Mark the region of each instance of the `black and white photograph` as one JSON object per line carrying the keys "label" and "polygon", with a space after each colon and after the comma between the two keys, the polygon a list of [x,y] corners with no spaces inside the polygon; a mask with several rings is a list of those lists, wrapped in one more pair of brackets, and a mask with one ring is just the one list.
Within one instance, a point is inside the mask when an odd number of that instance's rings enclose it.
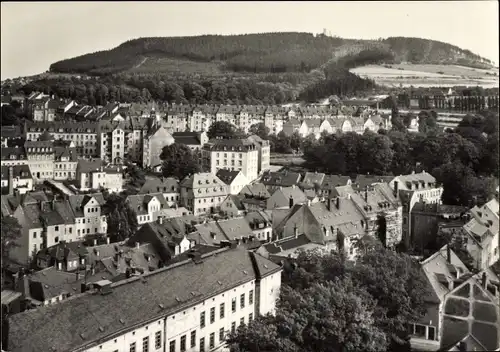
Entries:
{"label": "black and white photograph", "polygon": [[393,352],[500,351],[499,124],[499,2],[495,0],[453,1],[1,1],[1,352]]}

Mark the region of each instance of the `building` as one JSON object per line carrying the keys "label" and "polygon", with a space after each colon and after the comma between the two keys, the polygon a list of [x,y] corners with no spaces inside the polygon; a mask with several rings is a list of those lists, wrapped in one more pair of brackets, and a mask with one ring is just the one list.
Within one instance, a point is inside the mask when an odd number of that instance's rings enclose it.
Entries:
{"label": "building", "polygon": [[292,208],[294,204],[308,203],[307,197],[298,186],[293,185],[289,187],[285,187],[278,189],[273,193],[271,197],[267,199],[266,204],[266,209],[272,210],[278,208]]}
{"label": "building", "polygon": [[193,151],[201,152],[201,150],[205,144],[209,141],[209,139],[205,131],[209,130],[207,129],[201,132],[173,132],[172,135],[176,143],[185,145],[189,147]]}
{"label": "building", "polygon": [[137,222],[139,226],[143,224],[152,222],[156,221],[161,214],[161,210],[168,208],[168,205],[162,193],[150,193],[146,194],[129,195],[126,200],[130,207],[135,213],[137,218]]}
{"label": "building", "polygon": [[244,176],[250,181],[257,179],[259,170],[259,152],[255,144],[251,141],[247,139],[212,139],[203,147],[202,154],[202,159],[203,163],[213,174],[217,174],[220,169],[224,169],[234,171],[241,171]]}
{"label": "building", "polygon": [[158,125],[154,126],[150,130],[145,136],[143,140],[143,146],[142,148],[143,152],[142,163],[144,169],[149,167],[154,168],[161,166],[162,162],[160,156],[164,147],[175,143],[174,138],[168,132],[164,127]]}
{"label": "building", "polygon": [[256,135],[250,135],[247,139],[252,142],[256,145],[259,153],[258,156],[258,168],[259,166],[258,173],[260,174],[266,171],[270,170],[270,145],[268,140],[265,140]]}
{"label": "building", "polygon": [[464,225],[463,229],[467,235],[466,238],[466,249],[474,260],[474,265],[476,269],[483,270],[491,266],[500,259],[499,215],[499,204],[497,199],[493,199],[480,207],[476,206],[470,210],[471,220]]}
{"label": "building", "polygon": [[426,305],[426,314],[417,322],[411,323],[410,327],[412,348],[420,350],[429,350],[434,351],[439,350],[443,327],[443,316],[445,298],[453,289],[455,280],[459,279],[470,272],[466,266],[447,245],[431,256],[420,263],[421,269],[426,279],[428,289],[428,293],[424,300]]}
{"label": "building", "polygon": [[403,206],[403,237],[406,245],[408,246],[411,241],[410,236],[410,230],[412,226],[410,213],[413,207],[417,202],[434,203],[441,203],[441,197],[443,192],[443,188],[437,184],[436,180],[433,176],[423,170],[421,173],[413,173],[409,175],[404,175],[396,176],[389,184],[394,191],[394,193],[400,200]]}
{"label": "building", "polygon": [[236,195],[240,193],[243,188],[250,183],[243,173],[240,171],[232,171],[225,169],[219,169],[215,175],[228,186],[229,193],[232,195]]}
{"label": "building", "polygon": [[76,169],[76,187],[82,191],[97,190],[103,188],[111,192],[121,192],[123,188],[123,172],[121,167],[117,165],[109,165],[105,166],[105,164],[102,160],[98,159],[96,160],[79,160]]}
{"label": "building", "polygon": [[272,220],[269,214],[264,211],[253,211],[249,212],[245,215],[245,219],[248,223],[254,235],[254,237],[260,241],[267,242],[271,241],[273,237]]}
{"label": "building", "polygon": [[240,196],[230,194],[227,197],[222,203],[220,207],[221,212],[226,215],[232,217],[240,216],[244,214],[246,212],[246,208]]}
{"label": "building", "polygon": [[410,247],[421,251],[427,248],[429,244],[433,242],[436,238],[441,223],[459,223],[464,224],[464,215],[468,210],[466,207],[445,205],[437,203],[427,203],[419,202],[414,205],[410,215],[411,219],[410,238]]}
{"label": "building", "polygon": [[1,139],[1,146],[6,148],[9,147],[13,147],[17,145],[19,146],[23,145],[21,129],[17,126],[2,126],[0,133]]}
{"label": "building", "polygon": [[144,184],[139,191],[139,194],[162,193],[169,207],[179,204],[180,198],[180,191],[179,182],[177,179],[169,177],[167,178],[163,177],[155,178],[148,176]]}
{"label": "building", "polygon": [[20,194],[23,194],[32,190],[33,188],[33,179],[28,165],[18,165],[14,166],[1,166],[1,180],[2,194],[8,194],[12,195],[16,192]]}
{"label": "building", "polygon": [[180,191],[181,205],[192,211],[193,215],[198,215],[210,213],[212,214],[218,212],[222,203],[229,193],[227,185],[216,176],[210,173],[197,173],[187,177],[180,182]]}
{"label": "building", "polygon": [[[14,352],[32,349],[57,352],[62,351],[111,351],[150,350],[150,345],[155,350],[207,351],[223,346],[226,332],[231,331],[260,315],[274,313],[281,283],[281,267],[256,254],[239,249],[223,249],[206,255],[193,255],[193,259],[135,278],[113,284],[108,281],[94,284],[90,291],[54,306],[48,306],[9,317],[8,350]],[[52,324],[45,324],[47,315],[52,317]],[[80,323],[72,323],[76,317]],[[54,329],[54,323],[61,327]]]}
{"label": "building", "polygon": [[260,182],[266,186],[269,192],[273,192],[281,187],[290,187],[296,185],[298,185],[301,180],[301,175],[298,173],[285,170],[278,172],[265,172],[261,178]]}

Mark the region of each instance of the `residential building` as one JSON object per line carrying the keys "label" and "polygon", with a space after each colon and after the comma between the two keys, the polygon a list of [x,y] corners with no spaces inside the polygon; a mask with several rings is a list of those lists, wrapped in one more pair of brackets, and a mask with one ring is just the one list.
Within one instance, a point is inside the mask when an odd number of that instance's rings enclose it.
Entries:
{"label": "residential building", "polygon": [[187,146],[194,152],[201,152],[203,147],[209,140],[209,139],[205,131],[209,128],[201,132],[173,132],[172,135],[176,143],[183,144]]}
{"label": "residential building", "polygon": [[202,156],[203,164],[215,175],[220,169],[224,169],[234,171],[241,171],[246,178],[250,181],[255,180],[258,176],[259,164],[258,166],[259,156],[259,151],[254,143],[246,139],[212,139],[203,147]]}
{"label": "residential building", "polygon": [[363,190],[368,186],[372,186],[373,184],[380,183],[390,183],[394,180],[394,176],[387,176],[367,175],[363,175],[359,174],[361,175],[357,175],[355,180],[351,184],[353,189],[358,190]]}
{"label": "residential building", "polygon": [[427,203],[419,202],[414,205],[410,215],[411,219],[410,238],[410,247],[421,251],[427,248],[436,238],[440,224],[445,223],[443,222],[450,223],[456,222],[464,224],[464,215],[468,210],[466,207],[445,205],[437,203]]}
{"label": "residential building", "polygon": [[137,217],[137,222],[139,226],[143,224],[152,222],[156,221],[161,214],[161,210],[168,208],[168,205],[162,193],[150,193],[146,194],[129,195],[126,200],[130,207],[135,213]]}
{"label": "residential building", "polygon": [[26,141],[24,146],[26,153],[27,163],[31,171],[35,183],[40,183],[46,180],[53,179],[54,167],[54,151],[53,142],[49,141]]}
{"label": "residential building", "polygon": [[272,223],[272,219],[271,219],[269,214],[264,211],[253,211],[249,212],[245,215],[245,219],[248,223],[256,239],[260,241],[267,242],[271,241],[273,237]]}
{"label": "residential building", "polygon": [[[106,215],[103,208],[105,201],[102,193],[92,193],[94,194],[78,195],[69,196],[68,198],[73,214],[76,232],[76,238],[71,240],[82,240],[85,235],[100,234],[107,234],[107,222]],[[70,238],[67,242],[71,242]]]}
{"label": "residential building", "polygon": [[258,173],[260,174],[266,171],[270,170],[270,145],[268,140],[265,140],[256,135],[250,135],[247,139],[255,144],[257,148],[258,152]]}
{"label": "residential building", "polygon": [[219,169],[215,175],[228,186],[228,190],[231,195],[235,195],[239,194],[244,187],[250,183],[243,173],[240,171],[231,171],[227,169]]}
{"label": "residential building", "polygon": [[[274,313],[281,282],[281,267],[257,254],[238,249],[224,249],[204,255],[193,253],[193,259],[164,268],[137,278],[115,283],[107,282],[95,283],[90,291],[54,306],[50,306],[13,315],[9,319],[8,350],[14,352],[23,351],[34,346],[43,351],[127,351],[131,349],[150,350],[182,350],[196,352],[216,349],[225,346],[225,332],[229,331],[259,315]],[[47,316],[51,316],[53,321],[67,328],[54,330],[53,324],[45,324]],[[72,324],[74,318],[70,312],[79,312],[79,324]],[[109,319],[111,312],[117,312],[116,319]],[[214,287],[219,287],[216,293]]]}
{"label": "residential building", "polygon": [[1,144],[2,148],[21,146],[24,144],[23,137],[21,130],[19,126],[2,126],[0,133],[1,139]]}
{"label": "residential building", "polygon": [[32,190],[33,188],[33,179],[28,165],[18,165],[14,166],[1,166],[1,180],[2,194],[8,194],[12,195],[16,192],[23,194]]}
{"label": "residential building", "polygon": [[[351,186],[352,182],[348,176],[338,175],[331,175],[327,174],[321,179],[321,183],[319,183],[318,195],[323,197],[327,197],[331,195],[336,193],[336,188],[346,186]],[[309,177],[316,178],[311,176]]]}
{"label": "residential building", "polygon": [[281,106],[275,106],[268,106],[264,114],[264,122],[265,126],[269,128],[270,134],[276,135],[280,133],[283,129],[284,120],[288,109]]}
{"label": "residential building", "polygon": [[255,251],[257,253],[271,260],[276,263],[283,263],[288,260],[292,259],[296,259],[301,251],[306,251],[313,250],[322,252],[326,252],[325,246],[321,244],[313,243],[304,233],[296,237],[286,238],[263,245]]}
{"label": "residential building", "polygon": [[148,133],[144,136],[142,149],[143,151],[142,164],[144,168],[149,168],[147,167],[156,168],[161,167],[162,161],[160,158],[163,148],[172,144],[176,142],[174,139],[163,126],[156,125],[151,128]]}
{"label": "residential building", "polygon": [[144,184],[139,191],[139,194],[162,193],[168,206],[171,207],[179,203],[180,199],[180,191],[179,182],[177,179],[169,177],[167,178],[163,177],[155,178],[148,176]]}
{"label": "residential building", "polygon": [[227,197],[222,203],[220,207],[221,212],[228,216],[234,217],[243,215],[246,211],[246,208],[240,196],[230,194]]}
{"label": "residential building", "polygon": [[233,218],[214,221],[205,222],[195,225],[195,231],[189,235],[189,239],[199,244],[202,244],[216,246],[229,245],[232,243],[240,244],[241,243],[251,242],[254,236],[253,231],[244,217],[237,217]]}
{"label": "residential building", "polygon": [[192,132],[197,132],[208,131],[213,121],[215,121],[215,116],[218,109],[218,105],[208,104],[203,105],[199,105],[195,107],[192,111],[192,115],[188,118],[188,130]]}
{"label": "residential building", "polygon": [[55,120],[56,112],[59,106],[60,102],[50,97],[43,97],[45,98],[35,100],[30,106],[30,117],[32,117],[34,121],[44,121],[51,122]]}
{"label": "residential building", "polygon": [[180,183],[180,191],[181,204],[191,211],[192,211],[194,216],[198,215],[218,212],[222,203],[229,193],[226,185],[216,176],[210,173],[197,173],[187,177]]}
{"label": "residential building", "polygon": [[437,184],[436,179],[430,174],[424,171],[417,173],[413,173],[409,175],[403,175],[397,176],[389,183],[395,194],[400,200],[403,206],[403,237],[407,247],[411,243],[410,230],[412,226],[410,213],[413,207],[417,202],[434,203],[441,203],[441,197],[443,192],[443,188]]}
{"label": "residential building", "polygon": [[463,229],[467,235],[466,240],[466,249],[474,260],[474,265],[476,269],[483,270],[491,266],[500,259],[499,215],[499,203],[497,199],[492,199],[481,207],[476,206],[470,210],[471,220],[464,225]]}
{"label": "residential building", "polygon": [[167,108],[167,112],[163,122],[163,126],[167,129],[168,132],[172,134],[176,132],[184,132],[188,130],[188,123],[195,107],[191,105],[177,104],[172,104]]}
{"label": "residential building", "polygon": [[267,199],[266,203],[267,205],[266,209],[285,208],[292,208],[294,204],[308,203],[308,200],[306,196],[298,186],[293,185],[290,187],[284,187],[277,190],[273,193],[271,197]]}
{"label": "residential building", "polygon": [[246,210],[251,211],[256,211],[266,209],[267,203],[267,199],[271,197],[266,187],[261,183],[254,183],[244,187],[238,196],[242,205]]}
{"label": "residential building", "polygon": [[123,188],[123,173],[122,168],[118,165],[107,165],[100,159],[95,160],[79,160],[76,169],[76,187],[82,191],[95,190],[103,188],[111,192],[121,192]]}
{"label": "residential building", "polygon": [[78,241],[70,242],[60,241],[60,242],[52,246],[40,250],[36,255],[36,266],[41,269],[50,267],[54,267],[58,270],[71,272],[79,270],[85,270],[86,265],[89,264],[88,259],[88,248],[84,246],[83,242]]}
{"label": "residential building", "polygon": [[289,118],[291,119],[286,120],[283,124],[282,132],[286,135],[288,136],[292,136],[295,132],[299,133],[299,130],[302,124],[303,123],[299,120],[294,118]]}
{"label": "residential building", "polygon": [[78,156],[76,148],[73,142],[61,141],[53,141],[54,153],[54,164],[53,179],[57,181],[70,180],[76,179],[77,175]]}
{"label": "residential building", "polygon": [[290,187],[296,185],[298,185],[301,180],[301,175],[298,173],[288,171],[284,171],[276,172],[265,172],[261,178],[260,182],[266,186],[269,192],[273,192],[281,187]]}

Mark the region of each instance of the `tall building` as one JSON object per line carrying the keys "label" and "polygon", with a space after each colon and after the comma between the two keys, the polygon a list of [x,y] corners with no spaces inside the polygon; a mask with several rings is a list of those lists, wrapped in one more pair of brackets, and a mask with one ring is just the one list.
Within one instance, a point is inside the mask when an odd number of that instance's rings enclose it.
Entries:
{"label": "tall building", "polygon": [[197,173],[187,177],[180,182],[180,193],[181,205],[192,211],[194,216],[209,213],[215,213],[220,210],[220,206],[229,193],[228,186],[216,176],[210,173]]}
{"label": "tall building", "polygon": [[258,176],[259,168],[259,151],[255,143],[248,139],[213,139],[206,144],[203,148],[202,155],[203,164],[215,175],[220,169],[224,169],[234,171],[241,171],[249,181],[255,180]]}
{"label": "tall building", "polygon": [[160,157],[163,148],[172,144],[176,142],[175,141],[171,134],[163,127],[156,124],[145,136],[143,140],[143,145],[142,150],[143,154],[142,159],[142,164],[144,168],[149,167],[156,168],[162,164]]}
{"label": "tall building", "polygon": [[[257,254],[240,249],[225,248],[205,254],[189,251],[186,260],[141,276],[115,283],[105,280],[89,285],[89,291],[75,296],[56,305],[51,305],[13,315],[8,320],[8,350],[13,352],[33,350],[57,352],[136,351],[188,351],[192,352],[211,351],[225,346],[225,338],[227,333],[259,316],[274,312],[281,285],[281,267]],[[49,325],[45,322],[49,315],[51,321]]]}

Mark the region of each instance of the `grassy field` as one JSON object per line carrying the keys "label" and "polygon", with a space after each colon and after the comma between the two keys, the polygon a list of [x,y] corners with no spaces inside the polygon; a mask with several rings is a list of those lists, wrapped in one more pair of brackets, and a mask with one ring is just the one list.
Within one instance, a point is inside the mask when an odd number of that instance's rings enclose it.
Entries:
{"label": "grassy field", "polygon": [[499,83],[498,75],[498,71],[490,70],[477,69],[455,65],[401,64],[395,64],[393,65],[369,65],[352,69],[351,72],[374,80],[379,84],[391,86],[434,86],[438,85],[445,86],[454,86],[458,85],[492,87],[498,87]]}
{"label": "grassy field", "polygon": [[174,58],[158,57],[148,57],[143,59],[139,65],[129,70],[129,72],[136,73],[153,73],[151,72],[170,73],[196,74],[205,75],[217,75],[221,74],[221,70],[219,68],[219,64],[212,62],[198,62]]}

